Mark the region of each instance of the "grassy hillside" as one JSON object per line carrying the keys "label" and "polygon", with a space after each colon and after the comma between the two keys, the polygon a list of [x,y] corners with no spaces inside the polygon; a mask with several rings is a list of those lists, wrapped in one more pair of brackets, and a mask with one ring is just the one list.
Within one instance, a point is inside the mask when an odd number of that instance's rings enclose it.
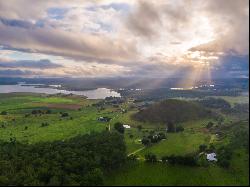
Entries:
{"label": "grassy hillside", "polygon": [[182,122],[201,118],[209,116],[209,111],[208,111],[197,103],[180,100],[170,99],[169,99],[152,105],[145,109],[140,111],[133,116],[133,118],[139,121],[148,122],[166,123],[167,122]]}

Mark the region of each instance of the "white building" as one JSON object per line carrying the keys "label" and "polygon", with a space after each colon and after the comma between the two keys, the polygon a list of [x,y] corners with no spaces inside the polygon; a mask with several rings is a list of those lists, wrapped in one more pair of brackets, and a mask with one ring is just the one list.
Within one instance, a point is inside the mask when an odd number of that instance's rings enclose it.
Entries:
{"label": "white building", "polygon": [[216,154],[217,153],[210,153],[208,154],[207,155],[207,160],[210,161],[217,161]]}
{"label": "white building", "polygon": [[123,125],[124,128],[132,128],[128,125]]}

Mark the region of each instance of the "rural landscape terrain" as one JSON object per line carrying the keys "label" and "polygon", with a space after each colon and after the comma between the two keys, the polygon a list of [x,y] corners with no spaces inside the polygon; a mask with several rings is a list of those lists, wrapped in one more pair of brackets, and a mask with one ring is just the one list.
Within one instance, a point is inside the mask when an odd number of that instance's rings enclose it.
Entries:
{"label": "rural landscape terrain", "polygon": [[23,0],[0,0],[0,186],[249,186],[249,0]]}
{"label": "rural landscape terrain", "polygon": [[[211,90],[205,90],[175,91],[167,90],[161,99],[150,99],[155,94],[145,96],[141,99],[129,96],[115,97],[107,97],[103,99],[89,99],[84,96],[70,94],[0,93],[0,110],[1,170],[0,185],[7,185],[15,184],[20,185],[246,185],[250,182],[248,177],[249,149],[249,95],[242,95],[243,90],[221,93],[222,91],[214,91],[211,97]],[[210,153],[216,153],[217,161],[209,161],[206,156]],[[179,98],[180,93],[185,95]],[[172,97],[168,96],[170,91]],[[194,93],[198,97],[193,97]]]}

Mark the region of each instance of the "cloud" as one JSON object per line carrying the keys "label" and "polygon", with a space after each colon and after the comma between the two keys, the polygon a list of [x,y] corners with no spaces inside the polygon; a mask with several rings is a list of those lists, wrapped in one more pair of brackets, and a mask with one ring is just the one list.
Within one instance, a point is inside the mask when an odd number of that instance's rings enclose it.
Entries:
{"label": "cloud", "polygon": [[51,28],[43,28],[29,29],[17,27],[7,26],[3,24],[0,24],[0,44],[4,46],[4,48],[34,53],[40,53],[52,55],[62,56],[78,60],[95,61],[99,61],[103,63],[128,62],[135,58],[137,54],[135,43],[126,40],[121,38],[114,38],[112,39],[104,35],[93,34],[79,33],[73,33]]}
{"label": "cloud", "polygon": [[156,39],[158,37],[163,34],[162,32],[170,33],[176,35],[181,34],[182,29],[187,29],[187,26],[190,26],[194,10],[193,10],[195,6],[188,6],[189,1],[185,1],[181,2],[179,1],[175,2],[167,1],[145,1],[141,0],[143,1],[138,1],[137,5],[128,17],[126,23],[129,30],[136,35],[140,37],[144,37],[148,39],[152,38]]}
{"label": "cloud", "polygon": [[235,53],[243,55],[249,54],[249,0],[218,0],[220,1],[214,0],[206,1],[206,2],[203,8],[203,12],[205,16],[209,17],[211,25],[216,33],[216,37],[214,40],[204,44],[199,45],[190,49],[192,51],[210,51],[229,53]]}
{"label": "cloud", "polygon": [[27,60],[11,61],[7,61],[3,59],[0,59],[0,67],[3,68],[26,68],[43,69],[52,69],[56,68],[63,67],[62,65],[53,63],[49,60],[48,59],[44,59],[36,61],[32,60]]}
{"label": "cloud", "polygon": [[127,21],[127,25],[129,29],[137,35],[147,37],[151,37],[157,34],[157,30],[156,27],[161,24],[161,21],[159,13],[154,5],[154,4],[144,1],[140,1],[135,11],[130,14]]}
{"label": "cloud", "polygon": [[[15,65],[21,69],[40,65],[26,61],[20,63],[21,59],[47,59],[58,64],[63,64],[63,67],[54,67],[47,64],[48,68],[47,74],[53,75],[53,70],[56,68],[55,76],[61,75],[74,76],[115,76],[119,75],[168,76],[180,75],[187,76],[186,72],[190,72],[192,68],[208,65],[212,68],[225,68],[223,64],[231,63],[222,59],[227,56],[241,56],[249,54],[249,4],[248,0],[169,0],[145,1],[147,0],[133,1],[119,0],[115,1],[109,0],[86,1],[78,0],[73,1],[63,0],[45,0],[41,1],[25,0],[0,1],[0,46],[5,50],[18,51],[18,54],[2,54],[3,58],[15,59],[15,63],[4,68],[14,69]],[[223,69],[227,71],[235,71],[230,69]],[[34,5],[28,10],[30,4]],[[233,59],[238,63],[239,59]],[[223,66],[217,66],[220,62]],[[39,72],[45,75],[46,72]],[[39,74],[38,70],[34,74]]]}

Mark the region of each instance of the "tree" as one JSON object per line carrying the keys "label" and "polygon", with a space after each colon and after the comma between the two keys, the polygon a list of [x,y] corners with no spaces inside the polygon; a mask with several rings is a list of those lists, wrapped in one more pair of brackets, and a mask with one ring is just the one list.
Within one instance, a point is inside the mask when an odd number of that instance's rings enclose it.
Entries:
{"label": "tree", "polygon": [[145,155],[145,158],[146,162],[157,162],[157,158],[155,154],[151,153],[149,153]]}
{"label": "tree", "polygon": [[210,128],[214,125],[213,122],[209,121],[207,125],[206,124],[206,128]]}
{"label": "tree", "polygon": [[114,124],[114,127],[119,133],[124,134],[125,130],[125,128],[124,128],[122,123],[118,122]]}
{"label": "tree", "polygon": [[203,144],[202,143],[199,147],[199,152],[203,152],[207,149],[207,145]]}
{"label": "tree", "polygon": [[214,152],[215,150],[215,146],[212,144],[210,144],[208,150],[206,151],[210,152]]}
{"label": "tree", "polygon": [[150,139],[149,139],[145,137],[144,137],[141,142],[142,142],[143,145],[146,146],[150,145],[151,142]]}
{"label": "tree", "polygon": [[70,115],[67,113],[63,113],[62,112],[61,117],[68,117]]}
{"label": "tree", "polygon": [[140,132],[142,130],[142,126],[141,125],[137,125],[137,128]]}
{"label": "tree", "polygon": [[170,156],[166,156],[162,157],[163,162],[167,162],[166,161],[170,164],[174,164],[172,165],[177,164],[184,165],[193,166],[197,165],[197,161],[194,156],[190,155],[179,156],[171,155]]}
{"label": "tree", "polygon": [[184,128],[181,126],[177,126],[176,128],[176,132],[180,132],[184,131]]}
{"label": "tree", "polygon": [[45,122],[44,121],[41,125],[41,127],[44,127],[49,126],[49,123]]}
{"label": "tree", "polygon": [[158,134],[158,136],[160,140],[165,139],[166,139],[166,134],[161,132]]}
{"label": "tree", "polygon": [[0,114],[3,115],[7,115],[7,111],[2,111]]}
{"label": "tree", "polygon": [[137,160],[138,156],[134,154],[132,154],[128,156],[128,160],[132,160],[133,161]]}
{"label": "tree", "polygon": [[169,121],[167,124],[168,132],[175,132],[176,131],[175,126],[173,122]]}
{"label": "tree", "polygon": [[45,114],[46,113],[47,114],[51,114],[52,113],[51,110],[46,110]]}

